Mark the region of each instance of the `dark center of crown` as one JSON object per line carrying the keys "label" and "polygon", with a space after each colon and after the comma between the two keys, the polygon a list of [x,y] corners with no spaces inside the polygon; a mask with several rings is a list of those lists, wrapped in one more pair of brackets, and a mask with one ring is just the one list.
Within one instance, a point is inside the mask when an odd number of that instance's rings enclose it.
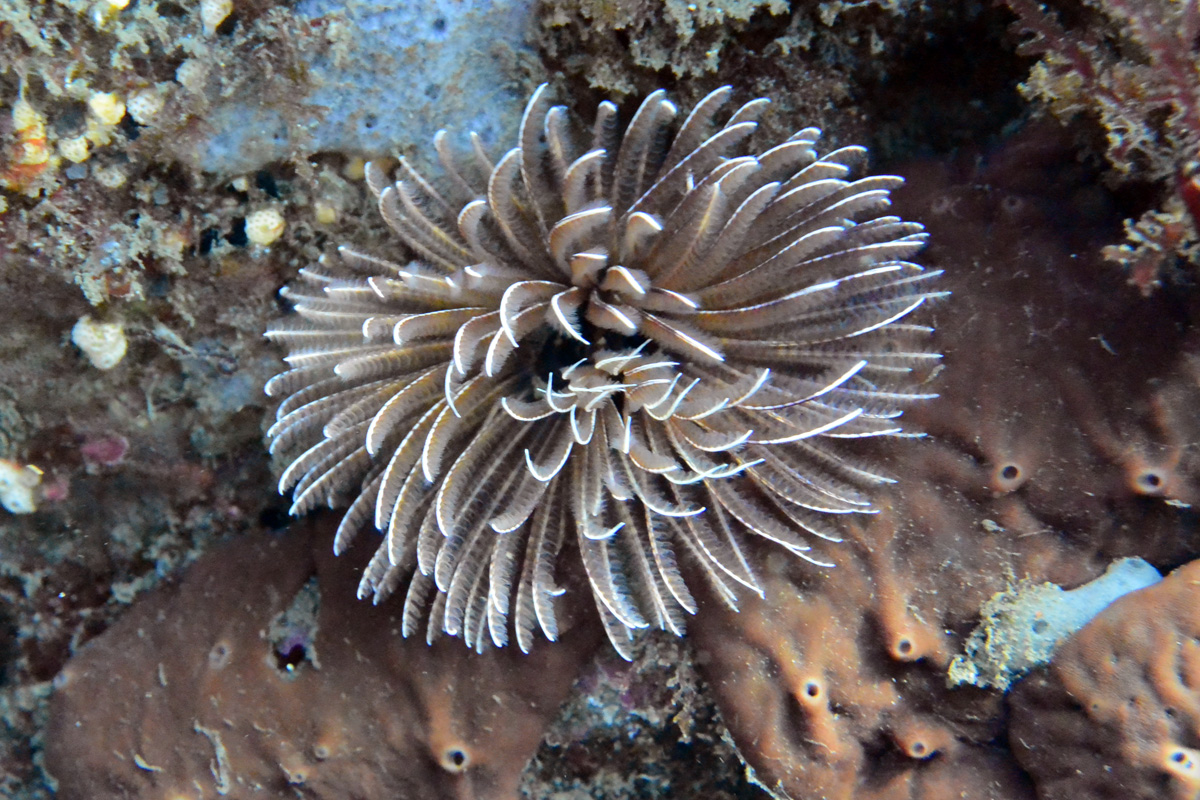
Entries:
{"label": "dark center of crown", "polygon": [[554,385],[562,390],[570,380],[563,373],[582,360],[593,363],[601,352],[626,352],[642,346],[647,340],[639,335],[626,336],[612,331],[603,329],[584,321],[580,324],[588,345],[547,325],[538,333],[523,341],[515,357],[523,357],[522,382],[522,394],[529,400],[535,399],[534,385],[544,385],[548,377],[553,375]]}

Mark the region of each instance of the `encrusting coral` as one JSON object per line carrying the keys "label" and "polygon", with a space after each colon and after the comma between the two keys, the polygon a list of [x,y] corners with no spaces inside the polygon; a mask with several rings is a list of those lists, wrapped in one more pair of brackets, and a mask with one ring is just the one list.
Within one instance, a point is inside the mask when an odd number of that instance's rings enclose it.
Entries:
{"label": "encrusting coral", "polygon": [[897,419],[909,403],[933,396],[918,384],[939,357],[926,347],[930,329],[907,318],[939,293],[933,272],[905,260],[925,245],[922,226],[883,214],[898,176],[845,179],[865,150],[852,146],[817,155],[818,130],[809,127],[755,155],[741,155],[769,101],[753,99],[717,123],[717,113],[734,95],[729,86],[713,91],[682,120],[662,90],[648,96],[622,133],[615,104],[603,102],[587,135],[572,132],[565,107],[551,107],[544,85],[526,106],[518,146],[493,163],[476,137],[473,156],[455,160],[444,133],[434,139],[446,176],[437,189],[402,160],[395,184],[376,166],[367,175],[385,221],[420,258],[405,265],[342,246],[340,272],[333,264],[302,270],[303,285],[284,290],[298,312],[267,332],[288,347],[288,370],[267,384],[267,393],[284,399],[269,434],[272,453],[286,466],[279,487],[294,492],[293,514],[350,499],[335,548],[341,550],[370,518],[385,537],[358,590],[378,602],[407,582],[405,635],[429,616],[429,639],[444,631],[479,649],[507,644],[510,610],[520,648],[529,651],[536,628],[556,639],[557,560],[562,549],[576,546],[605,628],[618,651],[627,656],[632,630],[651,627],[679,632],[697,606],[677,564],[693,557],[718,593],[733,607],[738,586],[761,591],[744,551],[748,537],[761,536],[818,565],[809,541],[838,541],[838,518],[874,512],[868,488],[892,481],[840,446],[847,440],[903,435]]}

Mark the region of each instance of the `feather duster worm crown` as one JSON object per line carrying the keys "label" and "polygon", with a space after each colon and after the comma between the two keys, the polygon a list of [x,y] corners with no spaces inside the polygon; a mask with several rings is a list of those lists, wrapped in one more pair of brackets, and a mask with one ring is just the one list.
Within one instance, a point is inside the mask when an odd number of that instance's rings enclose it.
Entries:
{"label": "feather duster worm crown", "polygon": [[475,135],[467,158],[453,156],[444,131],[433,139],[445,176],[434,185],[401,159],[394,182],[374,165],[366,176],[382,216],[419,260],[398,263],[342,247],[341,269],[309,268],[284,293],[297,312],[267,332],[288,348],[288,369],[268,383],[268,394],[283,399],[268,435],[272,454],[287,464],[279,489],[294,492],[293,514],[349,500],[334,546],[339,553],[368,521],[385,536],[361,581],[359,595],[379,600],[403,587],[405,636],[428,618],[428,636],[459,635],[473,648],[506,645],[511,631],[527,652],[537,631],[556,639],[556,565],[561,553],[577,551],[609,638],[627,658],[633,630],[654,626],[680,633],[697,606],[678,566],[682,557],[694,559],[718,596],[734,605],[738,586],[761,592],[745,553],[746,536],[760,536],[818,564],[811,538],[838,541],[832,515],[873,512],[866,488],[889,480],[838,451],[837,439],[902,434],[896,421],[905,403],[921,398],[913,370],[940,356],[924,349],[930,328],[904,321],[933,296],[935,273],[907,261],[925,242],[922,225],[881,214],[900,177],[847,178],[866,150],[850,146],[817,156],[818,129],[808,128],[756,155],[740,154],[769,101],[753,100],[718,122],[732,89],[716,89],[683,118],[661,89],[648,96],[623,129],[614,104],[602,102],[590,131],[574,131],[564,107],[550,105],[544,85],[529,99],[516,146],[494,162]]}

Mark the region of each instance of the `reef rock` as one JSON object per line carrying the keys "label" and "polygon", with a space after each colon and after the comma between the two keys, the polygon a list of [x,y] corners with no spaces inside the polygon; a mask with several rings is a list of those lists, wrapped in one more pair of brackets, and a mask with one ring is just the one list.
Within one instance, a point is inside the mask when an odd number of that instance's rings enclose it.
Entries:
{"label": "reef rock", "polygon": [[354,600],[357,571],[344,559],[334,562],[329,539],[312,526],[280,536],[247,536],[212,552],[196,564],[178,584],[161,587],[137,602],[112,628],[80,650],[57,678],[47,738],[47,768],[59,780],[61,798],[283,797],[424,799],[516,797],[519,776],[596,642],[595,633],[578,627],[559,645],[537,648],[531,656],[509,651],[474,654],[455,641],[406,640],[399,635],[399,604],[375,607]]}
{"label": "reef rock", "polygon": [[[305,81],[296,85],[293,96],[280,96],[261,88],[242,91],[233,99],[215,98],[207,120],[212,136],[194,143],[180,143],[178,156],[208,171],[228,173],[251,170],[293,151],[336,151],[374,156],[388,152],[399,142],[424,141],[430,132],[446,127],[461,131],[475,130],[489,143],[504,141],[516,126],[522,93],[496,77],[512,79],[519,73],[517,63],[533,56],[525,41],[529,33],[532,4],[524,0],[439,0],[417,3],[382,0],[348,3],[337,0],[302,0],[289,11],[314,28],[328,31],[327,42],[314,37],[300,53]],[[296,124],[297,113],[307,114],[304,124]]]}

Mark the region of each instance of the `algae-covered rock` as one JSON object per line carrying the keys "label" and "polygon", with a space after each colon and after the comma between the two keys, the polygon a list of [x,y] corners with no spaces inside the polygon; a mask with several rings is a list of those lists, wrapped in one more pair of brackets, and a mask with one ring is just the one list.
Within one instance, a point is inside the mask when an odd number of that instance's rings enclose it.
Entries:
{"label": "algae-covered rock", "polygon": [[947,674],[952,686],[967,683],[984,688],[996,688],[1004,691],[1036,666],[1049,662],[1057,646],[1119,597],[1158,582],[1162,575],[1142,558],[1124,558],[1113,562],[1102,576],[1073,590],[1065,590],[1052,583],[1035,584],[1028,583],[997,593],[981,608],[981,622],[967,640],[964,653],[953,660]]}

